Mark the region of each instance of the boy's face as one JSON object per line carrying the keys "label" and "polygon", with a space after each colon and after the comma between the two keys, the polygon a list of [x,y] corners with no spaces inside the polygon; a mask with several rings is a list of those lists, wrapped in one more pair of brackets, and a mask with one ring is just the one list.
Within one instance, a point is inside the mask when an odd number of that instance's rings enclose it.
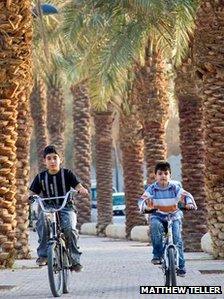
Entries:
{"label": "boy's face", "polygon": [[56,154],[54,153],[50,153],[52,154],[47,154],[45,158],[45,161],[46,167],[49,171],[51,173],[57,173],[60,169],[60,165],[61,161],[60,157]]}
{"label": "boy's face", "polygon": [[156,180],[160,186],[165,187],[167,186],[170,179],[171,175],[169,170],[157,170],[156,175],[155,173],[156,179]]}

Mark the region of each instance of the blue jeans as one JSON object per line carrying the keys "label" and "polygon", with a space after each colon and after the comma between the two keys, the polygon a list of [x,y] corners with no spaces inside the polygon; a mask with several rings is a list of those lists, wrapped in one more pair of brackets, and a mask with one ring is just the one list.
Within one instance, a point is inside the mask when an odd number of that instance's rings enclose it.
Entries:
{"label": "blue jeans", "polygon": [[[78,231],[76,228],[77,221],[77,217],[76,214],[72,208],[69,208],[65,207],[59,212],[60,218],[60,223],[62,231],[65,235],[68,246],[73,264],[81,263],[80,262],[80,257],[81,253],[78,249],[77,243],[78,235]],[[48,239],[49,234],[46,219],[42,210],[39,214],[38,219],[36,226],[39,238],[38,243],[39,241],[39,245],[37,249],[37,253],[39,257],[47,257]]]}
{"label": "blue jeans", "polygon": [[[161,258],[163,254],[163,236],[165,228],[164,227],[167,223],[167,221],[165,221],[158,217],[153,217],[151,220],[151,239],[153,247],[153,257],[156,258]],[[185,266],[185,261],[183,253],[183,243],[181,233],[182,227],[182,223],[180,219],[177,219],[173,221],[172,229],[173,235],[173,240],[179,251],[179,268],[184,270]]]}

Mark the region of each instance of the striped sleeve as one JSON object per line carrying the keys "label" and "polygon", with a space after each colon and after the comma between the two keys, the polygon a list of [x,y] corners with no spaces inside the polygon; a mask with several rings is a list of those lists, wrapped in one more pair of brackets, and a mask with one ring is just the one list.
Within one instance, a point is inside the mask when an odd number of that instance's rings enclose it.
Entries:
{"label": "striped sleeve", "polygon": [[153,199],[152,193],[151,186],[149,186],[142,195],[138,201],[138,205],[140,210],[140,212],[145,212],[143,211],[147,208],[149,209],[153,208],[153,203],[152,199]]}
{"label": "striped sleeve", "polygon": [[196,210],[197,208],[197,206],[195,201],[191,193],[188,192],[182,188],[178,187],[176,188],[178,188],[177,193],[177,197],[179,200],[180,201],[184,203],[184,204],[193,205]]}

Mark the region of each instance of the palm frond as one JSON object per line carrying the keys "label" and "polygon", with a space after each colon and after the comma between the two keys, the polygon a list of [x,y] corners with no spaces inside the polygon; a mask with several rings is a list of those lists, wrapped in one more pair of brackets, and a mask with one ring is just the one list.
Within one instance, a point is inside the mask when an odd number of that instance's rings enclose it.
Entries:
{"label": "palm frond", "polygon": [[64,13],[64,22],[63,27],[64,37],[71,45],[71,49],[76,55],[71,54],[67,55],[67,61],[64,65],[69,70],[69,62],[73,62],[76,75],[89,78],[90,93],[97,108],[105,106],[112,96],[117,95],[124,95],[127,89],[128,71],[132,71],[132,66],[135,61],[144,60],[146,45],[149,39],[153,47],[163,51],[164,55],[169,59],[173,58],[175,63],[179,63],[185,54],[188,47],[189,37],[193,31],[194,15],[198,0],[166,0],[162,1],[154,0],[115,0],[111,1],[97,0],[79,0],[74,1],[67,1],[63,7]]}
{"label": "palm frond", "polygon": [[188,51],[190,37],[194,35],[193,34],[195,26],[195,19],[196,13],[198,6],[198,1],[189,0],[189,1],[185,0],[182,4],[181,1],[177,6],[176,4],[175,13],[174,23],[173,30],[173,56],[172,61],[173,59],[173,64],[177,66],[181,64],[182,61],[186,55]]}

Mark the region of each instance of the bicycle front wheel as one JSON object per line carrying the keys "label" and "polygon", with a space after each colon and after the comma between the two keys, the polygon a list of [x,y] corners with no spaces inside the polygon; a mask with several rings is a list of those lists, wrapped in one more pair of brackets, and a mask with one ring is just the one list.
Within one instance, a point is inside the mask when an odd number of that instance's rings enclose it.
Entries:
{"label": "bicycle front wheel", "polygon": [[62,295],[63,289],[63,280],[62,261],[62,257],[61,248],[60,244],[55,242],[55,243],[50,244],[48,248],[48,274],[50,286],[51,291],[54,297],[59,297]]}
{"label": "bicycle front wheel", "polygon": [[170,247],[167,251],[168,260],[168,264],[165,270],[165,286],[176,286],[177,284],[176,273],[175,256],[175,252],[174,248]]}
{"label": "bicycle front wheel", "polygon": [[69,293],[69,289],[70,275],[70,271],[69,267],[70,267],[69,259],[67,251],[64,248],[63,251],[63,293]]}

